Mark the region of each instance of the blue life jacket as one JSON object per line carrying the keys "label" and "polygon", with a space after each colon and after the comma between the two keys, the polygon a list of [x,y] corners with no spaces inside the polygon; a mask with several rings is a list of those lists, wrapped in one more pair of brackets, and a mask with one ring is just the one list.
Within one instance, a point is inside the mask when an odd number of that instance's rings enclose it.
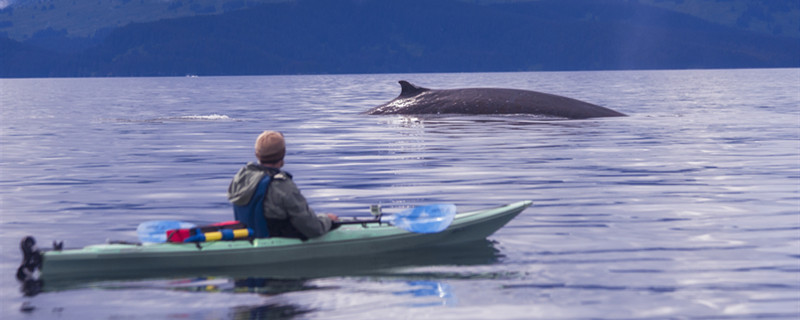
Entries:
{"label": "blue life jacket", "polygon": [[254,231],[252,236],[256,238],[264,238],[269,237],[269,234],[265,217],[263,212],[263,204],[271,178],[270,174],[267,172],[260,182],[256,190],[248,204],[244,206],[233,205],[235,219],[240,222],[244,223],[246,226]]}

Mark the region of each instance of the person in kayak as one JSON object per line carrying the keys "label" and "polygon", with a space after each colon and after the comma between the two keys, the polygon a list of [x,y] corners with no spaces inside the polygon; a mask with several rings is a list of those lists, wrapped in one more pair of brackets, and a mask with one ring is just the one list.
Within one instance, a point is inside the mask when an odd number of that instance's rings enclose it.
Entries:
{"label": "person in kayak", "polygon": [[[259,184],[263,182],[262,190],[268,184],[262,203],[267,232],[269,237],[284,237],[306,239],[320,236],[331,230],[333,222],[339,220],[335,214],[325,214],[317,215],[308,205],[306,200],[292,179],[292,175],[282,170],[286,150],[284,137],[280,132],[272,131],[265,131],[257,137],[255,144],[255,153],[258,163],[251,162],[241,168],[230,183],[227,194],[230,202],[241,208],[251,203],[251,198],[258,193]],[[249,226],[254,229],[263,228],[258,226]],[[261,234],[256,230],[256,235]]]}

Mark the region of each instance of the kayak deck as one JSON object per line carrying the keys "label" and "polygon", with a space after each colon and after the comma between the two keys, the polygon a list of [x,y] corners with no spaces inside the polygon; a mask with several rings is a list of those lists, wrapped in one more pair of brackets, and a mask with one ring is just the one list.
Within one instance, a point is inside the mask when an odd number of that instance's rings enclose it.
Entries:
{"label": "kayak deck", "polygon": [[454,244],[483,239],[492,234],[531,205],[531,201],[521,201],[499,207],[457,214],[451,225],[442,232],[427,234],[412,233],[389,225],[375,222],[344,225],[320,237],[304,241],[290,238],[266,238],[247,240],[194,243],[120,244],[103,244],[87,246],[81,249],[42,252],[41,276],[44,280],[62,278],[152,276],[190,270],[211,269],[218,271],[228,268],[276,264],[303,260],[332,258],[365,255],[411,248]]}

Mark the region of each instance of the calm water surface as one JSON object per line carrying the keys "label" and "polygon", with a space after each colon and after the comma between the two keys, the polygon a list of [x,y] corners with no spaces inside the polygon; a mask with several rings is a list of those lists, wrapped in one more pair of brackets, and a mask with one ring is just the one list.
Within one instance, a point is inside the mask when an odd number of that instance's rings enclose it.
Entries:
{"label": "calm water surface", "polygon": [[[173,319],[292,318],[359,319],[393,318],[470,319],[751,319],[756,318],[797,319],[800,312],[800,69],[663,71],[178,78],[39,79],[0,80],[2,155],[0,163],[0,299],[3,319]],[[370,204],[382,204],[389,213],[409,206],[454,201],[462,211],[522,200],[534,200],[534,205],[486,241],[442,250],[430,249],[318,265],[332,271],[326,276],[280,278],[225,277],[94,282],[50,287],[35,297],[23,297],[13,275],[20,260],[18,240],[30,233],[44,245],[60,239],[70,248],[113,240],[136,240],[135,227],[144,220],[174,219],[203,223],[227,220],[232,214],[224,195],[230,178],[244,162],[253,160],[252,141],[264,129],[282,130],[288,139],[287,169],[317,211],[364,216]],[[397,96],[401,79],[432,88],[507,87],[542,91],[582,99],[626,113],[631,117],[568,121],[522,116],[459,116],[437,117],[366,116],[359,113]]]}

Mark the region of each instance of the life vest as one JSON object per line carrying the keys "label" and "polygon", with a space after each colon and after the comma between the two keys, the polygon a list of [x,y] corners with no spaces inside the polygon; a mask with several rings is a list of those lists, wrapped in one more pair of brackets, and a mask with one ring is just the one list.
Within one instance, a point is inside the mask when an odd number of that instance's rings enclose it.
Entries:
{"label": "life vest", "polygon": [[266,220],[264,216],[263,205],[264,199],[266,195],[268,187],[271,181],[271,177],[269,173],[265,173],[265,175],[259,183],[255,192],[252,196],[248,204],[243,206],[233,204],[234,215],[236,220],[244,224],[249,228],[253,230],[251,237],[260,238],[264,238],[269,237],[269,233]]}

